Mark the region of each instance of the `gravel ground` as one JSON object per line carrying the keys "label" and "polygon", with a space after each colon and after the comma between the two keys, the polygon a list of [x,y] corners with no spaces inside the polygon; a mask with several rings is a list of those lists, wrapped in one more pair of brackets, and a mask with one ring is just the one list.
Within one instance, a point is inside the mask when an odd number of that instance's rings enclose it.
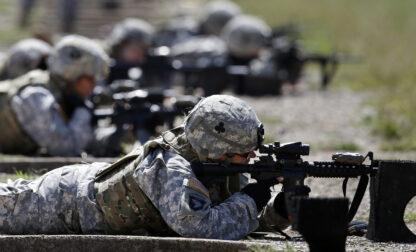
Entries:
{"label": "gravel ground", "polygon": [[[311,148],[310,155],[303,160],[330,160],[332,152],[343,144],[356,147],[357,151],[364,154],[369,151],[374,151],[376,159],[392,159],[415,160],[416,152],[384,152],[380,150],[381,140],[373,135],[370,128],[363,123],[368,118],[375,115],[375,110],[365,104],[372,97],[367,93],[358,93],[343,89],[330,89],[326,91],[313,90],[303,87],[298,88],[297,93],[276,97],[265,97],[259,98],[243,97],[255,110],[264,124],[267,138],[283,142],[299,141],[310,144]],[[363,237],[348,237],[346,251],[416,251],[416,244],[386,243],[378,243],[372,242]],[[311,197],[342,197],[342,179],[326,179],[306,178],[305,183],[311,187]],[[293,249],[303,251],[308,250],[305,242],[280,241],[274,237],[273,246],[279,250],[286,249],[288,245]],[[354,220],[368,220],[370,204],[368,188]],[[359,179],[351,179],[348,185],[347,196],[352,200]],[[406,213],[416,213],[415,197],[406,209]],[[416,233],[416,226],[414,222],[407,222],[409,229]]]}

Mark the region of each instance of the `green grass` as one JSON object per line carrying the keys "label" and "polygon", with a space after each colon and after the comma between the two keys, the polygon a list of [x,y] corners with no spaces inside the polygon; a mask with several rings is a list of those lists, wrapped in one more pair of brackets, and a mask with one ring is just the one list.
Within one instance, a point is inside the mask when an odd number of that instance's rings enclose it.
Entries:
{"label": "green grass", "polygon": [[40,174],[28,173],[23,172],[20,170],[15,170],[15,174],[9,174],[11,175],[3,178],[3,176],[0,180],[1,183],[6,183],[8,179],[9,179],[13,181],[18,179],[21,178],[25,180],[32,180],[40,176],[38,175]]}
{"label": "green grass", "polygon": [[411,213],[406,213],[404,217],[404,220],[406,223],[411,222],[416,222],[416,213],[410,212]]}
{"label": "green grass", "polygon": [[341,65],[330,88],[346,86],[358,91],[363,90],[375,93],[376,99],[370,103],[376,108],[378,113],[371,123],[375,133],[381,136],[385,140],[384,149],[395,150],[416,150],[416,98],[416,70],[416,50],[412,50],[416,42],[416,16],[413,12],[416,8],[416,1],[408,0],[399,1],[389,0],[369,0],[365,1],[353,0],[321,1],[313,0],[272,1],[266,0],[236,0],[246,13],[257,15],[264,18],[271,26],[288,23],[299,24],[302,29],[302,37],[307,49],[325,53],[335,50],[356,55],[362,55],[364,59],[361,63]]}
{"label": "green grass", "polygon": [[274,117],[262,115],[260,117],[259,115],[259,120],[264,124],[272,124],[283,123],[283,119],[280,117]]}
{"label": "green grass", "polygon": [[360,151],[361,149],[359,145],[353,142],[337,142],[339,143],[334,143],[327,146],[325,146],[321,149],[327,150],[346,151],[352,152],[356,151]]}
{"label": "green grass", "polygon": [[403,218],[406,223],[412,222],[416,222],[416,212],[412,209],[415,209],[416,203],[416,199],[414,198],[412,198],[408,203],[405,210],[404,217],[405,218]]}

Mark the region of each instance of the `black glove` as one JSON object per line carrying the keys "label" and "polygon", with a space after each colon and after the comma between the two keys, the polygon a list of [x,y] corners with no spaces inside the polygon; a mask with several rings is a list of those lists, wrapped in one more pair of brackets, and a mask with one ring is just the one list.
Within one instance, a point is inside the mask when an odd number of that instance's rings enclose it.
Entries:
{"label": "black glove", "polygon": [[267,203],[270,199],[271,198],[270,185],[266,183],[252,183],[254,184],[249,184],[242,189],[241,192],[246,194],[251,197],[255,201],[257,208],[258,211],[262,211],[261,210]]}
{"label": "black glove", "polygon": [[275,198],[273,203],[273,207],[276,212],[277,213],[281,216],[286,219],[288,219],[288,217],[285,200],[285,194],[282,192],[280,192]]}
{"label": "black glove", "polygon": [[63,95],[64,111],[68,118],[71,118],[75,110],[79,107],[83,107],[91,111],[93,110],[93,104],[88,100],[74,93],[70,92]]}

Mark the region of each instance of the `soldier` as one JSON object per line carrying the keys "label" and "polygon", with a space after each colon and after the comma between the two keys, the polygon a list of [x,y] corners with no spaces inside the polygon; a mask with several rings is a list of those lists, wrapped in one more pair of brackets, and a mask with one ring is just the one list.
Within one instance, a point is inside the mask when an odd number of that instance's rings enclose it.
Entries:
{"label": "soldier", "polygon": [[113,29],[106,42],[110,49],[110,56],[117,61],[129,63],[135,63],[139,64],[144,63],[147,49],[151,44],[153,39],[154,29],[152,25],[145,21],[141,19],[132,18],[128,18],[117,24]]}
{"label": "soldier", "polygon": [[[201,87],[206,95],[216,94],[221,92],[229,86],[233,86],[236,93],[246,93],[245,80],[250,72],[250,65],[252,60],[258,57],[261,52],[266,48],[266,40],[271,35],[271,30],[264,21],[256,17],[247,15],[238,15],[229,21],[222,30],[221,38],[211,35],[209,36],[205,35],[192,37],[172,47],[172,57],[174,61],[173,67],[178,70],[183,72],[185,90],[197,87]],[[263,72],[269,73],[267,71],[255,69],[256,73]]]}
{"label": "soldier", "polygon": [[100,163],[72,165],[56,169],[33,181],[18,180],[7,184],[0,184],[0,232],[10,234],[57,234],[66,233],[145,234],[164,236],[170,235],[222,239],[240,239],[259,227],[270,228],[272,224],[283,229],[289,224],[285,211],[283,194],[271,198],[269,186],[255,183],[246,185],[240,182],[239,177],[230,177],[228,182],[219,184],[203,184],[202,179],[195,176],[190,165],[192,161],[246,163],[255,156],[254,151],[263,140],[263,128],[255,113],[249,105],[237,98],[225,95],[216,95],[201,100],[189,114],[182,126],[163,133],[160,137],[141,146],[113,164]]}
{"label": "soldier", "polygon": [[222,30],[226,23],[234,17],[243,13],[239,6],[232,2],[227,0],[218,0],[210,2],[203,7],[200,16],[200,20],[201,32],[204,34],[220,36]]}
{"label": "soldier", "polygon": [[137,88],[143,85],[152,85],[147,69],[143,69],[148,62],[148,50],[152,43],[155,31],[153,26],[144,20],[133,18],[128,18],[117,24],[116,24],[108,38],[106,39],[106,43],[109,49],[109,53],[112,59],[110,66],[110,72],[106,82],[110,84],[118,80],[131,80],[135,82]]}
{"label": "soldier", "polygon": [[49,44],[41,40],[30,38],[28,39],[24,39],[13,45],[7,53],[2,60],[0,64],[0,80],[13,79],[35,69],[39,69],[46,70],[46,58],[50,55],[52,48]]}
{"label": "soldier", "polygon": [[271,29],[264,21],[256,17],[248,15],[239,15],[228,22],[224,28],[221,35],[227,46],[229,53],[229,65],[243,66],[246,70],[244,77],[234,78],[234,90],[237,94],[260,95],[274,95],[280,93],[281,83],[284,74],[276,68],[275,61],[267,47],[271,34]]}
{"label": "soldier", "polygon": [[239,15],[234,18],[227,23],[223,29],[221,36],[226,43],[229,50],[230,54],[234,57],[242,59],[252,59],[258,56],[261,50],[265,48],[267,39],[271,34],[271,30],[269,26],[262,20],[256,17],[248,15]]}
{"label": "soldier", "polygon": [[49,71],[34,70],[16,79],[0,82],[0,152],[6,153],[33,154],[39,152],[56,156],[70,156],[79,155],[92,138],[92,130],[90,122],[92,116],[86,101],[96,84],[96,80],[106,75],[108,68],[108,57],[100,46],[91,40],[81,36],[71,35],[65,37],[57,43],[47,61]]}

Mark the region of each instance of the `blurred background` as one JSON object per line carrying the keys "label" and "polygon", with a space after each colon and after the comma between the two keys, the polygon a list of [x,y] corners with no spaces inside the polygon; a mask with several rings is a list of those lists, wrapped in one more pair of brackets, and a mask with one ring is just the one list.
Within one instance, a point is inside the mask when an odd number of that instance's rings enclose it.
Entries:
{"label": "blurred background", "polygon": [[[363,122],[371,128],[373,134],[382,138],[382,150],[416,150],[416,101],[415,97],[416,63],[416,52],[414,48],[416,41],[416,17],[414,13],[416,2],[409,0],[394,1],[390,0],[343,0],[333,1],[327,0],[315,1],[305,0],[277,1],[259,0],[255,1],[245,0],[236,0],[244,12],[261,17],[272,27],[287,24],[296,24],[300,29],[302,42],[307,49],[324,53],[330,53],[336,50],[342,52],[363,56],[363,60],[359,65],[345,64],[339,69],[331,87],[348,87],[357,91],[365,91],[373,94],[367,102],[375,109],[376,113],[366,118]],[[207,1],[197,0],[159,0],[149,1],[107,0],[73,1],[76,14],[71,14],[69,9],[61,6],[63,1],[45,0],[28,1],[0,0],[0,51],[4,51],[9,46],[20,39],[31,36],[35,33],[40,36],[51,37],[65,29],[88,36],[102,38],[111,30],[111,25],[127,17],[141,17],[155,25],[159,25],[178,13],[194,13]],[[22,4],[30,5],[30,1],[34,5],[23,14]],[[72,24],[62,24],[66,18]]]}

